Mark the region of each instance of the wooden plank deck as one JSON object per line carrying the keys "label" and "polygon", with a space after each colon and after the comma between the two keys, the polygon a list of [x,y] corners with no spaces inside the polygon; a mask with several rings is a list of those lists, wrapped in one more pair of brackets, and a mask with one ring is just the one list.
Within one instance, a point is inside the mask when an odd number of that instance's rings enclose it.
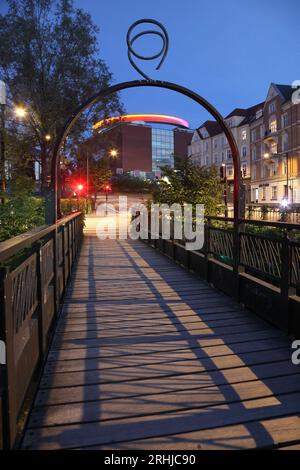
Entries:
{"label": "wooden plank deck", "polygon": [[242,308],[229,298],[141,242],[125,240],[99,240],[95,235],[95,219],[90,218],[79,259],[66,295],[63,308],[22,444],[22,449],[60,449],[64,448],[113,449],[233,449],[300,446],[300,369],[291,363],[290,342],[281,332]]}

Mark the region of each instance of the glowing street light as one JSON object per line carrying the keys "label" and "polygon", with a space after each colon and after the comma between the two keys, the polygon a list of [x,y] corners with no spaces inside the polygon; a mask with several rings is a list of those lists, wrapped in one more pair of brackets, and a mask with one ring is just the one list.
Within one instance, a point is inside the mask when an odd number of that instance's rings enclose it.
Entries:
{"label": "glowing street light", "polygon": [[51,139],[51,135],[50,134],[46,134],[45,136],[45,140],[48,141],[52,140]]}
{"label": "glowing street light", "polygon": [[282,208],[287,208],[289,204],[289,200],[286,198],[282,200],[280,204]]}
{"label": "glowing street light", "polygon": [[116,149],[112,149],[110,152],[110,156],[112,157],[116,157],[118,155],[118,151]]}
{"label": "glowing street light", "polygon": [[21,106],[16,106],[15,109],[15,114],[17,117],[22,119],[23,118],[26,116],[27,112],[26,108],[25,108]]}

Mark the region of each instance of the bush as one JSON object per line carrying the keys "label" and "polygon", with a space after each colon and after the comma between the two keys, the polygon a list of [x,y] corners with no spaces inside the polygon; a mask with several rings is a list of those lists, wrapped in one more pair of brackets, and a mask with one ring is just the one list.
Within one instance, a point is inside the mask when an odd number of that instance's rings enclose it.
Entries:
{"label": "bush", "polygon": [[42,198],[33,197],[25,193],[17,193],[15,195],[5,199],[5,203],[0,205],[0,242],[30,230],[45,223],[44,210],[44,202]]}
{"label": "bush", "polygon": [[75,197],[71,198],[65,198],[61,199],[60,204],[61,202],[61,214],[62,216],[66,216],[75,212],[79,210],[86,214],[90,213],[92,210],[92,202],[91,198],[87,198],[81,197],[78,199]]}

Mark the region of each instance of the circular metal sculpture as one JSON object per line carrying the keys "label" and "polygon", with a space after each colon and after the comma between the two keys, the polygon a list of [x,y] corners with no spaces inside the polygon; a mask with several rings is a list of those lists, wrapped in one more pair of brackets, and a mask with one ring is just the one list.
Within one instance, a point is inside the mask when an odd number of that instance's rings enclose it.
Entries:
{"label": "circular metal sculpture", "polygon": [[[234,170],[234,218],[236,223],[240,215],[240,209],[243,205],[243,201],[239,201],[239,195],[242,191],[240,168],[240,160],[238,148],[235,140],[231,131],[216,108],[213,106],[200,95],[189,89],[177,84],[169,82],[151,79],[145,74],[134,64],[131,65],[146,79],[123,82],[103,89],[88,99],[77,108],[64,125],[54,144],[53,155],[51,165],[51,185],[47,196],[46,205],[46,223],[55,223],[57,219],[57,215],[60,211],[57,202],[58,179],[59,163],[59,155],[64,142],[69,132],[82,114],[86,110],[98,102],[119,91],[132,88],[143,87],[153,87],[171,90],[186,96],[205,108],[215,119],[218,122],[228,141],[232,154]],[[129,29],[127,34],[128,54],[132,54],[136,57],[147,60],[151,60],[162,55],[162,58],[157,68],[161,66],[168,50],[168,36],[164,27],[156,21],[147,19],[135,22]],[[133,51],[132,45],[135,40],[143,35],[152,33],[152,31],[147,31],[139,33],[130,39],[131,32],[136,25],[141,24],[146,22],[158,25],[162,28],[165,35],[165,40],[164,45],[160,53],[147,57],[141,56]],[[162,38],[162,33],[156,32]],[[130,56],[129,61],[132,63]]]}
{"label": "circular metal sculpture", "polygon": [[[154,60],[161,57],[160,61],[155,70],[159,70],[164,61],[168,52],[169,46],[169,39],[167,31],[163,25],[157,21],[152,19],[142,19],[133,23],[128,30],[126,38],[128,49],[128,58],[131,64],[139,74],[141,74],[143,78],[147,80],[152,80],[134,63],[132,56],[133,56],[141,60]],[[154,35],[159,36],[162,40],[162,45],[161,49],[158,53],[148,56],[141,55],[136,52],[133,48],[133,43],[139,38],[146,35]],[[131,34],[134,28],[139,25],[144,23],[153,24],[159,27],[161,31],[153,30],[149,30],[143,31],[131,37]]]}

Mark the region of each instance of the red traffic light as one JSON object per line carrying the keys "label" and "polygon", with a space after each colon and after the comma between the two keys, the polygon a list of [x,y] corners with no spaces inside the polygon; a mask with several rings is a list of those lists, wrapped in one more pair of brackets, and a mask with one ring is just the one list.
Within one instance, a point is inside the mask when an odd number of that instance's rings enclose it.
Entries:
{"label": "red traffic light", "polygon": [[104,186],[104,190],[107,192],[111,191],[111,185],[109,184],[105,184]]}

